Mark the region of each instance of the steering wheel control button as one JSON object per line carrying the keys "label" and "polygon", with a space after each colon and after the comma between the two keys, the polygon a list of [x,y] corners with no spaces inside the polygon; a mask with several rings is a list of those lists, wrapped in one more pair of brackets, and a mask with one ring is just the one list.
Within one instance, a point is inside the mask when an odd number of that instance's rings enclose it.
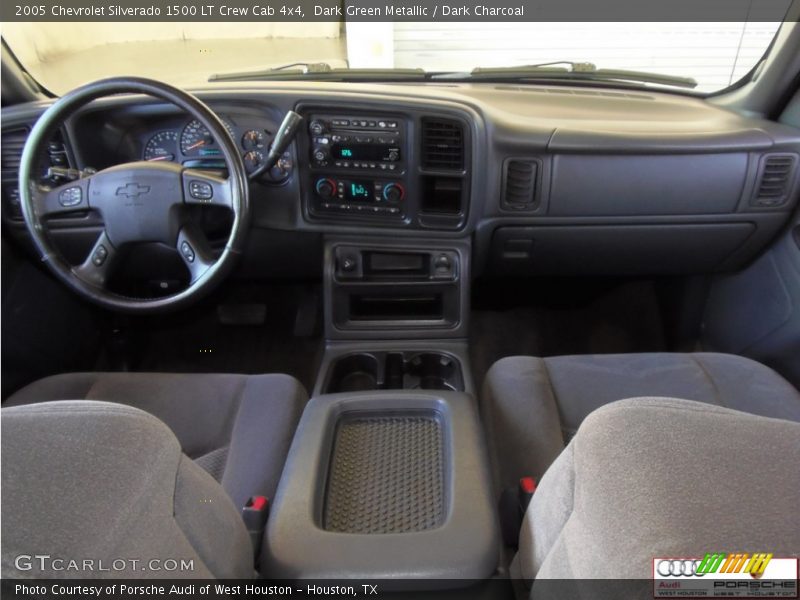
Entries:
{"label": "steering wheel control button", "polygon": [[63,207],[68,207],[66,208],[77,206],[82,203],[82,192],[81,188],[77,186],[73,186],[65,189],[60,192],[58,198],[59,204]]}
{"label": "steering wheel control button", "polygon": [[101,244],[95,250],[92,256],[92,263],[97,267],[101,267],[105,262],[108,256],[108,251],[105,246]]}
{"label": "steering wheel control button", "polygon": [[194,180],[189,183],[189,192],[191,197],[196,200],[210,200],[213,196],[213,189],[210,183]]}
{"label": "steering wheel control button", "polygon": [[189,262],[193,263],[195,259],[195,253],[191,245],[186,241],[182,241],[180,245],[180,250],[185,259]]}

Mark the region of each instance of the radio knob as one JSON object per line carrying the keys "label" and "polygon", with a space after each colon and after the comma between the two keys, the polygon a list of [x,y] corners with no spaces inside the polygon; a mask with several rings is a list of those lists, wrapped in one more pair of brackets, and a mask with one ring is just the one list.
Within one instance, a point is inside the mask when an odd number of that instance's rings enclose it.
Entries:
{"label": "radio knob", "polygon": [[318,136],[325,132],[325,125],[320,120],[315,120],[310,123],[309,128],[310,131],[313,135]]}
{"label": "radio knob", "polygon": [[390,183],[385,185],[382,192],[382,196],[385,201],[390,202],[398,202],[402,200],[404,196],[404,188],[400,184],[394,183]]}
{"label": "radio knob", "polygon": [[322,178],[316,181],[315,187],[316,193],[323,198],[327,199],[334,198],[336,191],[336,183],[332,179],[326,178]]}
{"label": "radio knob", "polygon": [[314,151],[314,159],[318,162],[324,162],[327,158],[327,154],[324,150],[320,149],[318,149]]}
{"label": "radio knob", "polygon": [[388,154],[388,160],[391,161],[397,161],[399,158],[399,152],[396,150],[390,150]]}

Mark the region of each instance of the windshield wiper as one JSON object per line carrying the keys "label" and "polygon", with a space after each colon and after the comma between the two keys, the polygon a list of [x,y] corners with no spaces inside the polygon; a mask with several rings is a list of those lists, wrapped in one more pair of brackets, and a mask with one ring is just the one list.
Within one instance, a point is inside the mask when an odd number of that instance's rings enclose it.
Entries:
{"label": "windshield wiper", "polygon": [[[452,79],[467,78],[472,80],[479,79],[523,80],[528,79],[556,79],[602,81],[615,80],[647,83],[688,88],[692,89],[698,85],[696,80],[692,78],[637,71],[617,69],[599,69],[591,62],[554,61],[553,62],[505,67],[477,67],[467,74],[452,73],[439,75],[438,79]],[[567,65],[561,68],[557,65]]]}
{"label": "windshield wiper", "polygon": [[422,69],[377,69],[333,68],[327,62],[309,63],[299,62],[261,70],[215,74],[209,77],[208,82],[233,81],[293,80],[336,81],[375,81],[390,80],[394,81],[421,80],[426,79],[426,72]]}

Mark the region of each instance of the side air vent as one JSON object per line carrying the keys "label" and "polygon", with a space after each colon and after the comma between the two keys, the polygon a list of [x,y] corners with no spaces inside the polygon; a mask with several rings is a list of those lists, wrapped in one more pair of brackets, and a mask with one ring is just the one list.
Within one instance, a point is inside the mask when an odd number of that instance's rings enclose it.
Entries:
{"label": "side air vent", "polygon": [[759,174],[758,185],[753,204],[757,206],[771,207],[780,206],[787,202],[792,184],[796,161],[796,156],[789,154],[773,154],[763,157]]}
{"label": "side air vent", "polygon": [[505,162],[502,201],[504,207],[515,210],[533,210],[537,204],[536,192],[539,169],[539,163],[535,160],[511,159]]}
{"label": "side air vent", "polygon": [[457,121],[453,120],[430,118],[423,118],[422,123],[422,164],[423,168],[434,170],[464,170],[464,137],[462,125]]}
{"label": "side air vent", "polygon": [[23,149],[28,136],[28,128],[18,128],[2,132],[0,139],[0,168],[4,171],[10,171],[15,172],[19,170]]}

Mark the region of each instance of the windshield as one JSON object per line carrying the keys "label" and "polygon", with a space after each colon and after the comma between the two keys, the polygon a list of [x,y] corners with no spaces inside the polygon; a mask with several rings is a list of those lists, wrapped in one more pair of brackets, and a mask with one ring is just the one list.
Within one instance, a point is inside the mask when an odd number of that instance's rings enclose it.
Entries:
{"label": "windshield", "polygon": [[[470,72],[476,68],[504,67],[561,61],[590,62],[603,70],[628,70],[691,78],[697,82],[694,92],[713,92],[730,86],[752,69],[763,56],[781,23],[776,22],[666,23],[594,22],[588,23],[518,22],[475,23],[355,22],[273,23],[196,23],[18,22],[3,24],[3,38],[29,73],[48,90],[60,95],[85,82],[109,76],[145,76],[188,87],[206,83],[211,75],[272,68],[294,63],[328,63],[332,68],[423,69],[428,72]],[[648,84],[670,89],[668,84]]]}

